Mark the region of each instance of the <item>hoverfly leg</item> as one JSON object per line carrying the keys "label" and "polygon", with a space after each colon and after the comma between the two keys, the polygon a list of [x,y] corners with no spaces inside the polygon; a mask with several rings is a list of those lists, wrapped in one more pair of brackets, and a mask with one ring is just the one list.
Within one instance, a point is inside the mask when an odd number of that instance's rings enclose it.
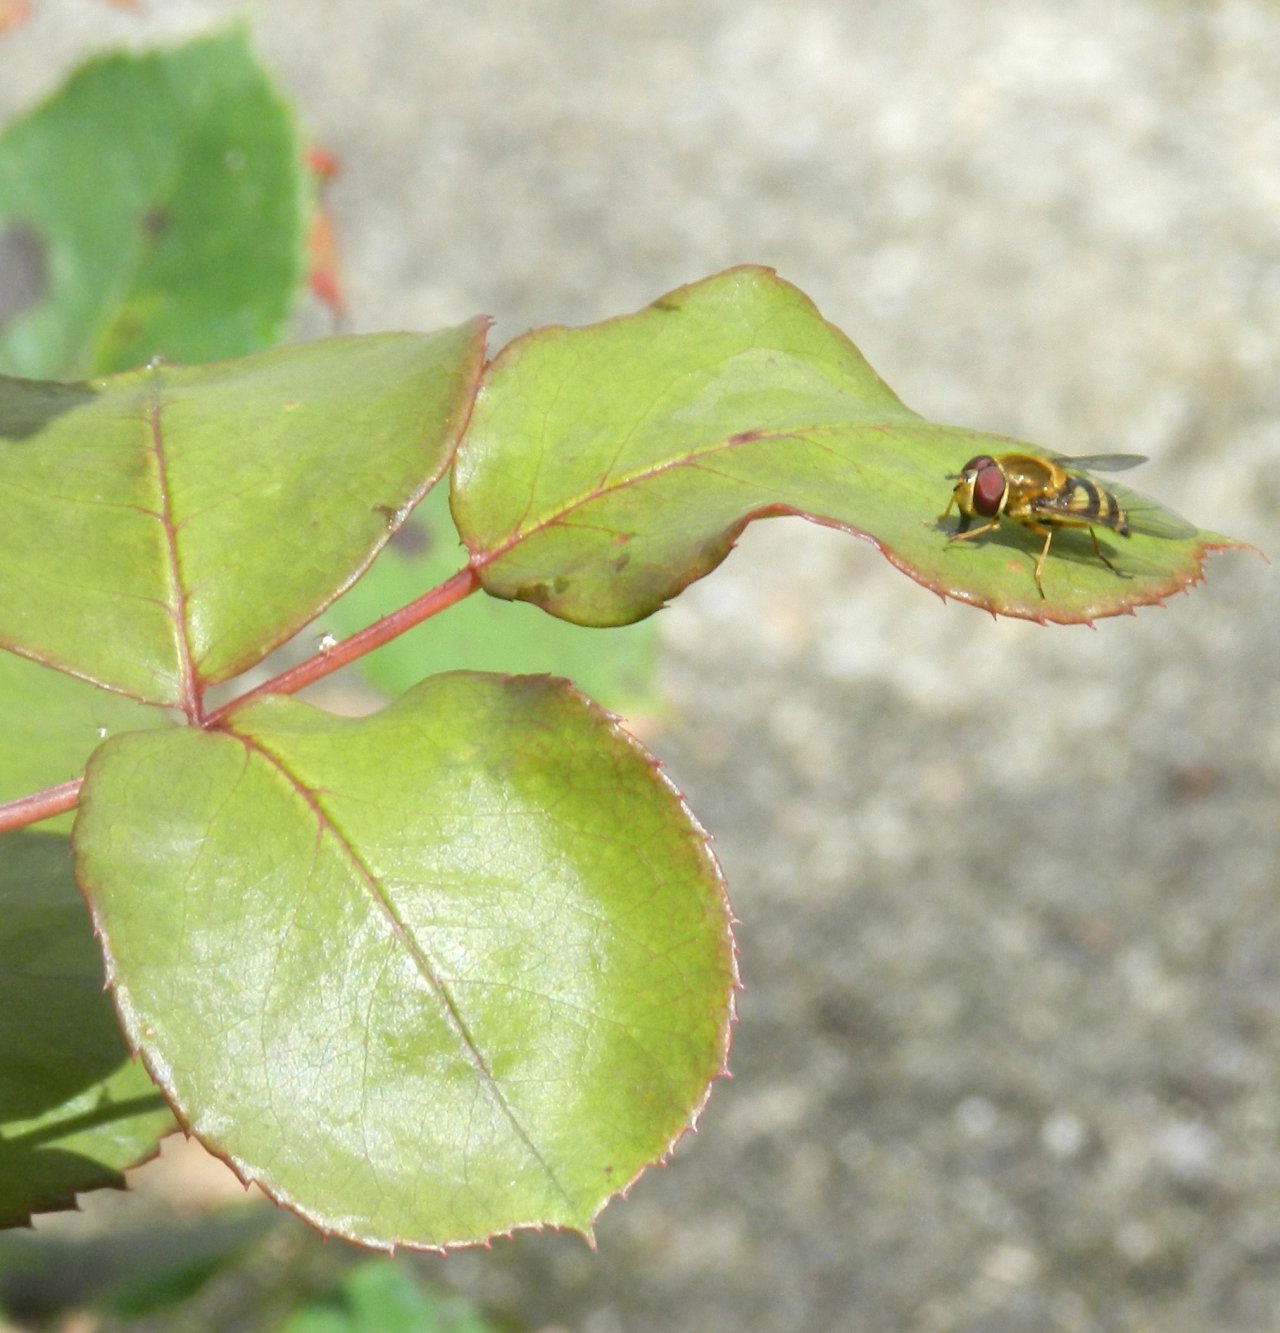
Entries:
{"label": "hoverfly leg", "polygon": [[1113,573],[1122,578],[1128,578],[1133,576],[1118,569],[1103,552],[1100,546],[1094,530],[1091,526],[1088,530],[1092,541],[1094,553]]}
{"label": "hoverfly leg", "polygon": [[[957,496],[953,493],[941,515],[938,516],[937,523],[940,524],[947,519],[952,509],[957,503]],[[962,512],[960,518],[960,524],[957,531],[962,532],[966,530],[969,520]]]}
{"label": "hoverfly leg", "polygon": [[1027,528],[1037,535],[1043,535],[1046,540],[1035,566],[1034,577],[1037,588],[1042,599],[1047,599],[1042,584],[1042,572],[1051,544],[1053,536],[1053,529],[1032,523],[1026,523]]}
{"label": "hoverfly leg", "polygon": [[948,542],[970,539],[984,534],[998,527],[999,519],[993,519],[982,526],[969,530],[969,524],[972,518],[966,515],[962,515],[956,531],[948,537]]}

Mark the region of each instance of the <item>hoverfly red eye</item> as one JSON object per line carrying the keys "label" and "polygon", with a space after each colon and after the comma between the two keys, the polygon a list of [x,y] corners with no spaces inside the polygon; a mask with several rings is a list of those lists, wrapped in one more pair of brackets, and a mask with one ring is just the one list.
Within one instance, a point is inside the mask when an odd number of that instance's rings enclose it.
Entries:
{"label": "hoverfly red eye", "polygon": [[989,456],[973,460],[969,467],[977,469],[974,481],[972,505],[976,513],[984,517],[991,517],[997,514],[1006,489],[1006,480],[1000,467]]}

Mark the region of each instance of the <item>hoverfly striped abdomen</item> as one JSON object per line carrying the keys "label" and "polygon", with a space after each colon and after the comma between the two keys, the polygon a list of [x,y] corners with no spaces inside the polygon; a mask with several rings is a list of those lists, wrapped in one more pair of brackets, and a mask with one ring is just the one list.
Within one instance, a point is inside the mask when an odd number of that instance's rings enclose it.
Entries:
{"label": "hoverfly striped abdomen", "polygon": [[1128,514],[1113,494],[1085,476],[1068,472],[1063,486],[1058,492],[1037,497],[1032,509],[1044,517],[1066,523],[1075,523],[1081,526],[1100,525],[1126,537],[1130,531]]}

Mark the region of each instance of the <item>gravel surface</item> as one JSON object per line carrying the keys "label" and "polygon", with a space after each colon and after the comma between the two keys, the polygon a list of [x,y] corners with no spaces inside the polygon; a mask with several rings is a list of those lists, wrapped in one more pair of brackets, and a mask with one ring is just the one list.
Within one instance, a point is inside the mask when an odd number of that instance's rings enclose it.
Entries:
{"label": "gravel surface", "polygon": [[[744,983],[731,1082],[718,1086],[697,1136],[602,1217],[596,1254],[570,1236],[522,1236],[488,1251],[420,1261],[436,1279],[534,1327],[582,1330],[891,1330],[1007,1333],[1280,1329],[1280,688],[1276,572],[1248,555],[1216,557],[1204,589],[1089,632],[1002,622],[931,597],[857,541],[789,519],[755,526],[723,568],[663,613],[671,722],[651,741],[716,839],[739,917]],[[484,310],[497,316],[494,347],[532,325],[603,319],[735,262],[767,262],[805,289],[911,406],[935,419],[1010,433],[1068,453],[1149,452],[1140,486],[1208,526],[1280,552],[1280,10],[1271,0],[993,0],[691,0],[386,0],[365,4],[157,0],[136,17],[87,0],[64,0],[6,41],[0,111],[28,106],[85,51],[187,35],[241,11],[314,137],[345,164],[334,194],[355,329],[433,328]]]}

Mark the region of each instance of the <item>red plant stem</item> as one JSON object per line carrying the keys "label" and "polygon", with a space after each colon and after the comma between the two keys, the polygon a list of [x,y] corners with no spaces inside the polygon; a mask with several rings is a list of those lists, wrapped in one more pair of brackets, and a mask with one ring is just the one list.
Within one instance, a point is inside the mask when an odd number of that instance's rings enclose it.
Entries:
{"label": "red plant stem", "polygon": [[370,625],[365,629],[276,676],[215,710],[204,721],[205,728],[214,727],[231,712],[251,700],[270,694],[291,694],[320,680],[397,637],[418,624],[463,599],[479,587],[479,576],[469,564],[450,578],[418,599]]}
{"label": "red plant stem", "polygon": [[[468,565],[436,588],[343,641],[326,649],[236,698],[205,717],[201,725],[207,730],[215,727],[234,710],[251,700],[270,694],[291,694],[324,678],[468,596],[481,585],[475,567]],[[0,805],[0,834],[75,809],[84,778],[78,778]]]}
{"label": "red plant stem", "polygon": [[70,811],[76,807],[83,779],[77,778],[64,783],[0,805],[0,834]]}

